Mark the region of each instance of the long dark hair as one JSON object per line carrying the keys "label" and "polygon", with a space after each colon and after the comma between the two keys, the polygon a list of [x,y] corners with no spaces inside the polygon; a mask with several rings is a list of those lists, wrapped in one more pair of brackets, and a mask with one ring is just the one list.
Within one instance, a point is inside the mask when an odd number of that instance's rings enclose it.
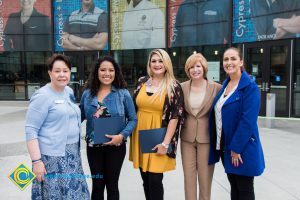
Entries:
{"label": "long dark hair", "polygon": [[100,88],[101,83],[100,83],[98,75],[98,71],[100,66],[102,62],[107,61],[113,64],[113,65],[115,72],[115,78],[113,82],[112,81],[112,85],[119,89],[127,88],[127,84],[123,77],[121,70],[118,64],[115,60],[115,59],[110,56],[105,56],[100,58],[99,58],[94,66],[91,71],[89,75],[89,77],[86,88],[91,90],[90,91],[92,96],[96,96]]}

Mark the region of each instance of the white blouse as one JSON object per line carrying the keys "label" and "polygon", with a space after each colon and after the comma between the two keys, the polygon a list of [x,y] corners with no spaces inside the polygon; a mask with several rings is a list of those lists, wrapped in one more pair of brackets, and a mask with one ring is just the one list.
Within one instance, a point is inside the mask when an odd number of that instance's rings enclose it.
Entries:
{"label": "white blouse", "polygon": [[220,145],[221,141],[222,127],[222,115],[221,111],[224,104],[234,92],[237,89],[238,83],[226,97],[225,95],[227,87],[224,90],[224,91],[219,99],[215,105],[214,109],[215,113],[215,118],[216,128],[217,138],[216,149],[219,150],[221,149]]}
{"label": "white blouse", "polygon": [[205,94],[205,90],[204,92],[197,92],[199,93],[190,92],[189,100],[192,111],[192,112],[195,116],[199,112],[204,99]]}

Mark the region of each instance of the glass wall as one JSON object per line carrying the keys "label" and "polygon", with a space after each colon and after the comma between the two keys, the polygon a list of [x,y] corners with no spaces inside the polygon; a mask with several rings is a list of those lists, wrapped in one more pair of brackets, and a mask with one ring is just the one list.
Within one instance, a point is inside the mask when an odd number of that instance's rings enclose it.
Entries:
{"label": "glass wall", "polygon": [[34,91],[38,89],[42,85],[46,84],[49,80],[47,70],[47,59],[51,54],[51,52],[7,52],[0,55],[0,99],[17,99],[24,100],[30,98]]}
{"label": "glass wall", "polygon": [[169,54],[172,60],[175,75],[177,79],[181,82],[187,80],[187,77],[184,69],[187,58],[194,53],[202,53],[207,60],[208,62],[208,79],[218,82],[222,82],[226,77],[225,73],[222,66],[222,56],[227,46],[228,45],[206,45],[206,46],[184,47],[178,47],[170,48],[169,50]]}
{"label": "glass wall", "polygon": [[44,85],[50,81],[48,74],[47,61],[48,57],[50,57],[51,53],[52,52],[26,52],[24,58],[24,64],[26,67],[27,93],[29,98],[31,97],[33,93],[43,85]]}
{"label": "glass wall", "polygon": [[[223,53],[227,46],[225,45],[210,45],[208,46],[186,47],[176,47],[167,49],[173,64],[175,78],[180,82],[186,81],[187,77],[184,69],[185,63],[188,57],[194,53],[202,53],[208,61],[208,79],[218,82],[222,82],[226,77],[225,73],[222,66],[222,57]],[[149,54],[152,49],[141,49],[139,50],[133,50],[113,51],[112,54],[117,61],[121,66],[124,77],[128,84],[130,90],[133,90],[135,88],[137,81],[139,77],[147,75],[147,63]]]}
{"label": "glass wall", "polygon": [[112,52],[112,54],[121,67],[125,80],[127,81],[129,90],[131,91],[135,88],[138,78],[147,75],[147,66],[148,56],[151,51],[151,49],[142,49],[138,50],[127,50],[119,51],[117,50]]}
{"label": "glass wall", "polygon": [[0,54],[0,99],[25,99],[25,69],[21,64],[21,53],[19,52],[5,52],[7,53]]}

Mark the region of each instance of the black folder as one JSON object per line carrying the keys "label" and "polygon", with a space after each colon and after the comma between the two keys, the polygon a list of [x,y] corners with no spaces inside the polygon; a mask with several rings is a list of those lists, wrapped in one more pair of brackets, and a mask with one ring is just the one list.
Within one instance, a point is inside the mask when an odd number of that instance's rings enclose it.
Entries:
{"label": "black folder", "polygon": [[[163,142],[167,129],[168,128],[159,128],[155,129],[141,130],[139,132],[139,140],[142,154],[143,153],[156,153],[156,150],[152,150],[157,144],[161,144]],[[168,153],[171,149],[171,146],[169,146]]]}
{"label": "black folder", "polygon": [[126,127],[125,118],[124,116],[114,116],[110,117],[100,118],[95,118],[94,121],[94,144],[102,144],[110,141],[111,139],[105,136],[106,134],[110,135],[114,135],[118,134]]}

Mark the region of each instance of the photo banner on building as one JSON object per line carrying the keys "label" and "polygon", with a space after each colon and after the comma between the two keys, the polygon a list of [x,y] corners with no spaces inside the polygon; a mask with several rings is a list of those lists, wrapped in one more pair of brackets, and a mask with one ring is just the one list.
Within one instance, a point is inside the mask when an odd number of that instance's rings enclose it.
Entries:
{"label": "photo banner on building", "polygon": [[275,1],[261,0],[233,0],[233,26],[232,37],[233,43],[237,43],[257,41],[272,40],[288,38],[294,38],[300,36],[300,0],[279,0]]}
{"label": "photo banner on building", "polygon": [[165,36],[166,0],[143,0],[139,1],[135,0],[111,0],[110,8],[111,8],[111,50],[132,49],[140,49],[161,48],[165,48]]}
{"label": "photo banner on building", "polygon": [[169,0],[168,9],[168,17],[169,23],[168,31],[169,29],[168,42],[168,47],[176,47],[193,46],[204,45],[223,44],[227,44],[229,40],[230,3],[226,0]]}
{"label": "photo banner on building", "polygon": [[51,51],[52,44],[51,23],[51,0],[29,0],[25,1],[15,0],[0,0],[0,52],[9,51]]}
{"label": "photo banner on building", "polygon": [[107,0],[53,0],[54,18],[54,41],[55,51],[77,51],[100,50],[108,50],[108,13]]}

